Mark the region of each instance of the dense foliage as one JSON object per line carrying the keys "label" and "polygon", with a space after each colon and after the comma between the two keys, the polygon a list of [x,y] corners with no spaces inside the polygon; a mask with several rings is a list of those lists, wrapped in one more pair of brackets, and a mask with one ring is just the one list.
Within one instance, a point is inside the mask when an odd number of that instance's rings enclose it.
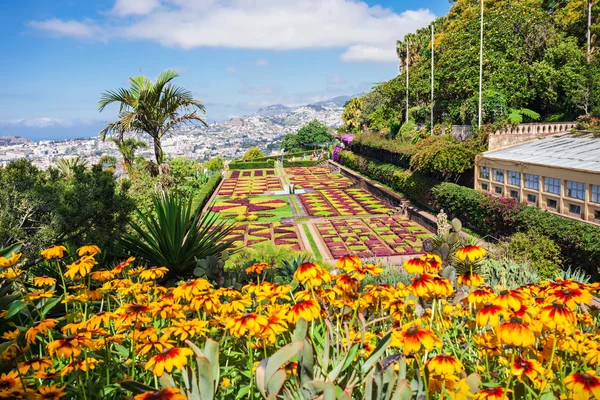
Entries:
{"label": "dense foliage", "polygon": [[431,189],[431,200],[437,209],[442,208],[450,214],[461,219],[468,225],[480,232],[492,233],[486,229],[492,226],[496,227],[500,234],[509,234],[515,232],[529,232],[530,230],[555,242],[560,248],[565,264],[584,269],[591,276],[597,278],[600,265],[600,227],[578,221],[565,218],[534,207],[515,203],[511,206],[499,205],[500,200],[493,200],[487,195],[468,188],[449,183],[443,183]]}
{"label": "dense foliage", "polygon": [[56,170],[42,171],[26,160],[18,160],[0,169],[0,248],[19,242],[25,244],[26,256],[37,255],[41,249],[53,243],[72,242],[79,245],[89,242],[101,243],[108,250],[114,251],[114,238],[123,232],[128,221],[128,216],[134,206],[128,197],[126,188],[119,189],[115,178],[110,172],[102,170],[100,166],[95,166],[88,170],[81,166],[76,166],[68,171],[68,176]]}
{"label": "dense foliage", "polygon": [[285,135],[282,141],[281,146],[284,151],[289,152],[299,151],[316,148],[323,144],[330,143],[333,139],[328,127],[317,120],[313,120],[303,127],[299,129],[296,134],[289,134]]}
{"label": "dense foliage", "polygon": [[244,170],[261,169],[265,169],[274,168],[275,164],[275,159],[271,159],[264,161],[233,161],[229,163],[229,170]]}
{"label": "dense foliage", "polygon": [[[587,11],[586,3],[580,0],[548,1],[493,0],[485,2],[484,26],[483,107],[483,123],[502,121],[512,123],[533,121],[540,117],[546,120],[572,120],[582,114],[600,112],[600,82],[599,78],[600,62],[596,50],[599,30],[600,3],[593,1],[591,54],[588,61],[586,39]],[[479,86],[480,2],[466,0],[456,0],[447,15],[433,22],[435,29],[435,93],[434,114],[436,123],[455,124],[476,124]],[[389,81],[378,84],[368,93],[347,103],[343,114],[344,126],[347,130],[359,132],[366,128],[396,135],[399,125],[406,120],[406,91],[405,70],[408,47],[409,89],[409,116],[413,123],[428,124],[430,111],[431,26],[407,35],[397,45],[400,68],[399,76]]]}
{"label": "dense foliage", "polygon": [[536,271],[541,278],[552,279],[559,276],[562,264],[561,251],[554,241],[545,236],[539,234],[533,231],[527,232],[518,232],[499,245],[506,246],[504,249],[509,257],[517,262],[522,263]]}
{"label": "dense foliage", "polygon": [[242,161],[248,161],[263,157],[265,156],[263,152],[257,147],[252,147],[247,150],[247,151],[242,157]]}

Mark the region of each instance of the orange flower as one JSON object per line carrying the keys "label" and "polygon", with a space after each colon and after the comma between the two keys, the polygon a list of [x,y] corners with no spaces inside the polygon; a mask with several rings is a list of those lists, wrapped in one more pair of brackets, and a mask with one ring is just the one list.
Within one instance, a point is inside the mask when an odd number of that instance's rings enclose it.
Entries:
{"label": "orange flower", "polygon": [[79,257],[86,256],[93,256],[96,254],[100,253],[101,251],[99,247],[93,244],[86,244],[78,249],[78,255]]}
{"label": "orange flower", "polygon": [[164,371],[171,372],[175,368],[180,369],[187,364],[187,357],[193,355],[193,350],[186,348],[172,348],[170,349],[166,349],[159,354],[149,359],[145,366],[146,371],[152,369],[152,372],[159,377],[163,375]]}
{"label": "orange flower", "polygon": [[268,323],[267,317],[253,313],[247,313],[239,317],[228,319],[225,328],[229,330],[231,334],[237,337],[243,337],[248,333],[249,335],[258,336],[263,329]]}
{"label": "orange flower", "polygon": [[125,268],[129,266],[134,260],[135,262],[135,257],[129,257],[128,259],[120,263],[116,266],[113,268],[112,272],[115,274],[122,272]]}
{"label": "orange flower", "polygon": [[367,264],[363,265],[359,264],[353,264],[355,265],[350,265],[345,268],[345,270],[351,277],[355,278],[360,281],[364,280],[365,276],[368,274],[374,276],[379,276],[384,269],[379,267],[380,264]]}
{"label": "orange flower", "polygon": [[39,399],[46,400],[58,400],[68,394],[64,392],[64,387],[59,387],[59,383],[51,386],[45,386],[43,385],[38,387]]}
{"label": "orange flower", "polygon": [[257,263],[247,268],[246,268],[245,272],[248,274],[255,273],[255,274],[260,275],[264,269],[266,269],[270,266],[265,262],[260,262],[262,263]]}
{"label": "orange flower", "polygon": [[500,306],[495,304],[490,303],[486,303],[478,312],[476,316],[477,325],[484,326],[488,324],[488,322],[491,326],[495,326],[499,324],[499,319],[501,315],[506,315],[507,310]]}
{"label": "orange flower", "polygon": [[294,279],[309,287],[316,287],[320,286],[324,283],[328,283],[331,281],[331,277],[328,271],[324,268],[316,264],[312,263],[302,263],[294,273]]}
{"label": "orange flower", "polygon": [[49,260],[57,258],[63,258],[64,254],[67,250],[65,246],[59,246],[53,245],[48,248],[42,251],[41,254],[46,260]]}
{"label": "orange flower", "polygon": [[576,323],[577,322],[575,314],[566,304],[555,302],[541,309],[540,319],[544,325],[551,329],[555,329],[571,331]]}
{"label": "orange flower", "polygon": [[30,359],[22,362],[18,365],[19,372],[22,374],[26,374],[31,367],[34,371],[45,370],[53,365],[53,361],[49,358],[42,358],[37,355],[33,355]]}
{"label": "orange flower", "polygon": [[35,344],[37,335],[41,333],[47,333],[51,329],[53,329],[58,321],[54,319],[45,319],[47,320],[35,322],[33,326],[27,331],[25,335],[27,342],[31,344]]}
{"label": "orange flower", "polygon": [[484,304],[490,301],[490,300],[494,294],[492,290],[488,287],[481,287],[471,292],[467,298],[468,303],[473,303],[477,305]]}
{"label": "orange flower", "polygon": [[431,352],[435,346],[439,347],[441,346],[441,342],[434,332],[427,328],[420,327],[413,323],[408,323],[401,328],[401,330],[394,330],[392,334],[392,340],[390,345],[393,347],[403,347],[404,354],[407,355],[418,352],[422,347]]}
{"label": "orange flower", "polygon": [[320,317],[321,313],[321,308],[316,300],[312,299],[299,299],[296,303],[290,310],[288,316],[288,320],[293,323],[296,323],[298,320],[303,319],[307,321],[307,322]]}
{"label": "orange flower", "polygon": [[481,389],[479,393],[475,397],[476,400],[507,400],[508,398],[504,392],[503,388],[496,387],[494,388],[487,388]]}
{"label": "orange flower", "polygon": [[512,317],[510,321],[499,325],[496,328],[496,333],[500,343],[520,347],[527,347],[532,346],[535,342],[535,337],[532,331],[528,327],[524,325],[520,319]]}
{"label": "orange flower", "polygon": [[164,267],[154,267],[142,271],[140,274],[140,278],[144,280],[154,280],[162,278],[169,272],[168,268]]}
{"label": "orange flower", "polygon": [[483,284],[484,280],[483,277],[475,273],[464,273],[466,274],[459,275],[457,280],[459,284],[467,286],[470,286],[477,287]]}
{"label": "orange flower", "polygon": [[51,286],[55,284],[56,283],[56,279],[45,275],[41,277],[33,277],[34,285],[35,286],[39,287],[46,286]]}
{"label": "orange flower", "polygon": [[464,261],[468,258],[472,262],[485,256],[486,252],[482,247],[474,245],[468,245],[461,248],[456,252],[456,256],[459,260]]}
{"label": "orange flower", "polygon": [[63,339],[55,340],[47,344],[47,348],[51,356],[64,357],[64,358],[77,357],[81,354],[83,347],[90,348],[93,344],[90,339],[83,335],[72,335],[66,337]]}
{"label": "orange flower", "polygon": [[334,280],[336,281],[336,286],[340,287],[343,291],[356,291],[358,286],[359,280],[353,277],[348,274],[340,274],[342,275],[338,275],[334,276]]}
{"label": "orange flower", "polygon": [[146,392],[135,396],[133,400],[187,400],[187,397],[179,393],[179,389],[175,388],[169,388],[158,391],[152,392]]}
{"label": "orange flower", "polygon": [[463,364],[459,360],[452,356],[447,354],[439,354],[428,361],[427,366],[430,372],[441,376],[457,374],[462,370]]}
{"label": "orange flower", "polygon": [[544,370],[538,361],[534,360],[527,360],[521,357],[517,357],[512,364],[511,371],[513,375],[518,376],[520,380],[522,375],[524,375],[528,377],[531,381],[535,381],[539,375],[543,375]]}
{"label": "orange flower", "polygon": [[0,267],[5,268],[10,268],[14,267],[23,254],[21,253],[17,253],[13,252],[11,256],[7,258],[5,257],[0,257]]}
{"label": "orange flower", "polygon": [[565,287],[563,288],[559,288],[554,290],[549,294],[548,299],[550,301],[559,302],[564,304],[568,306],[569,308],[574,309],[577,304],[589,304],[593,297],[591,293],[586,290],[582,290],[578,288],[573,288]]}
{"label": "orange flower", "polygon": [[439,255],[430,253],[426,253],[420,257],[421,260],[425,260],[429,264],[428,267],[426,267],[424,272],[431,273],[439,273],[439,272],[442,268],[443,263],[441,258]]}
{"label": "orange flower", "polygon": [[596,375],[595,371],[590,370],[583,373],[577,373],[567,376],[564,381],[565,385],[570,392],[574,400],[585,400],[593,398],[600,399],[600,380]]}
{"label": "orange flower", "polygon": [[335,264],[336,268],[343,270],[345,270],[350,267],[352,267],[356,265],[361,265],[361,261],[359,257],[354,255],[347,255],[338,259]]}
{"label": "orange flower", "polygon": [[525,300],[521,294],[513,290],[503,290],[493,302],[498,305],[506,309],[519,310],[525,302]]}
{"label": "orange flower", "polygon": [[409,273],[414,274],[423,274],[427,272],[431,268],[429,262],[424,259],[420,258],[414,258],[405,261],[403,266],[405,270]]}

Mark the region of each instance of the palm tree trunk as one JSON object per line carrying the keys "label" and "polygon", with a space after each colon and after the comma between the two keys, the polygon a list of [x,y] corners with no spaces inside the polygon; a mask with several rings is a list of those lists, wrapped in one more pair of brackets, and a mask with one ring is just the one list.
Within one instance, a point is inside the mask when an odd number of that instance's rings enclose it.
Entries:
{"label": "palm tree trunk", "polygon": [[163,153],[160,141],[160,138],[156,137],[153,138],[154,152],[157,164],[160,168],[160,166],[163,162]]}

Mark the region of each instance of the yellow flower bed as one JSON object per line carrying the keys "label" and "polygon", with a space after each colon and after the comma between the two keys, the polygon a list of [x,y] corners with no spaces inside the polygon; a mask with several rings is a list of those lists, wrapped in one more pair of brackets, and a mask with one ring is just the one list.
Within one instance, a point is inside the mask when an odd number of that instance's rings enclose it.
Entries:
{"label": "yellow flower bed", "polygon": [[[295,272],[291,284],[269,282],[264,279],[272,268],[262,262],[246,269],[251,282],[239,288],[216,287],[201,277],[164,286],[169,270],[164,267],[142,267],[133,257],[111,267],[100,262],[100,248],[84,245],[77,254],[68,254],[66,247],[56,246],[42,252],[47,267],[55,268],[56,276],[34,276],[24,269],[18,254],[0,258],[3,286],[11,285],[17,298],[2,313],[2,340],[0,354],[5,371],[0,374],[0,398],[121,398],[129,393],[119,383],[132,380],[139,381],[137,399],[186,399],[186,382],[180,370],[208,365],[191,344],[219,347],[214,398],[250,398],[288,393],[304,393],[301,398],[318,398],[329,384],[358,399],[374,388],[368,383],[384,376],[395,378],[393,387],[407,399],[421,394],[429,398],[462,399],[544,398],[600,399],[598,309],[591,303],[600,286],[560,280],[508,290],[488,288],[473,268],[457,277],[455,282],[440,276],[443,261],[432,253],[406,262],[405,269],[415,275],[409,285],[364,284],[367,277],[378,277],[384,269],[349,255],[337,261],[335,273],[314,263],[303,263]],[[454,254],[459,261],[473,266],[486,255],[479,246],[464,246]],[[278,370],[258,361],[270,357],[281,347],[291,355]],[[261,385],[265,370],[281,379],[281,385]],[[314,380],[329,371],[319,384],[304,381],[309,367]],[[294,334],[295,327],[307,323],[305,334]],[[313,397],[301,387],[317,388]],[[304,362],[314,354],[314,363]],[[414,392],[408,383],[416,382]]]}

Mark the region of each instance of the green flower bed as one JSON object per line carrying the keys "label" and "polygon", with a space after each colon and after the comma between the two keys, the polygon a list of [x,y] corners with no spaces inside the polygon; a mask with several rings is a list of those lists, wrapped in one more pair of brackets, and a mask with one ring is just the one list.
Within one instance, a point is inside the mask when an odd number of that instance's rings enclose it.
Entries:
{"label": "green flower bed", "polygon": [[233,161],[229,163],[229,169],[232,170],[260,169],[271,169],[275,167],[275,160],[267,160],[263,161],[245,161],[247,162],[239,161]]}

